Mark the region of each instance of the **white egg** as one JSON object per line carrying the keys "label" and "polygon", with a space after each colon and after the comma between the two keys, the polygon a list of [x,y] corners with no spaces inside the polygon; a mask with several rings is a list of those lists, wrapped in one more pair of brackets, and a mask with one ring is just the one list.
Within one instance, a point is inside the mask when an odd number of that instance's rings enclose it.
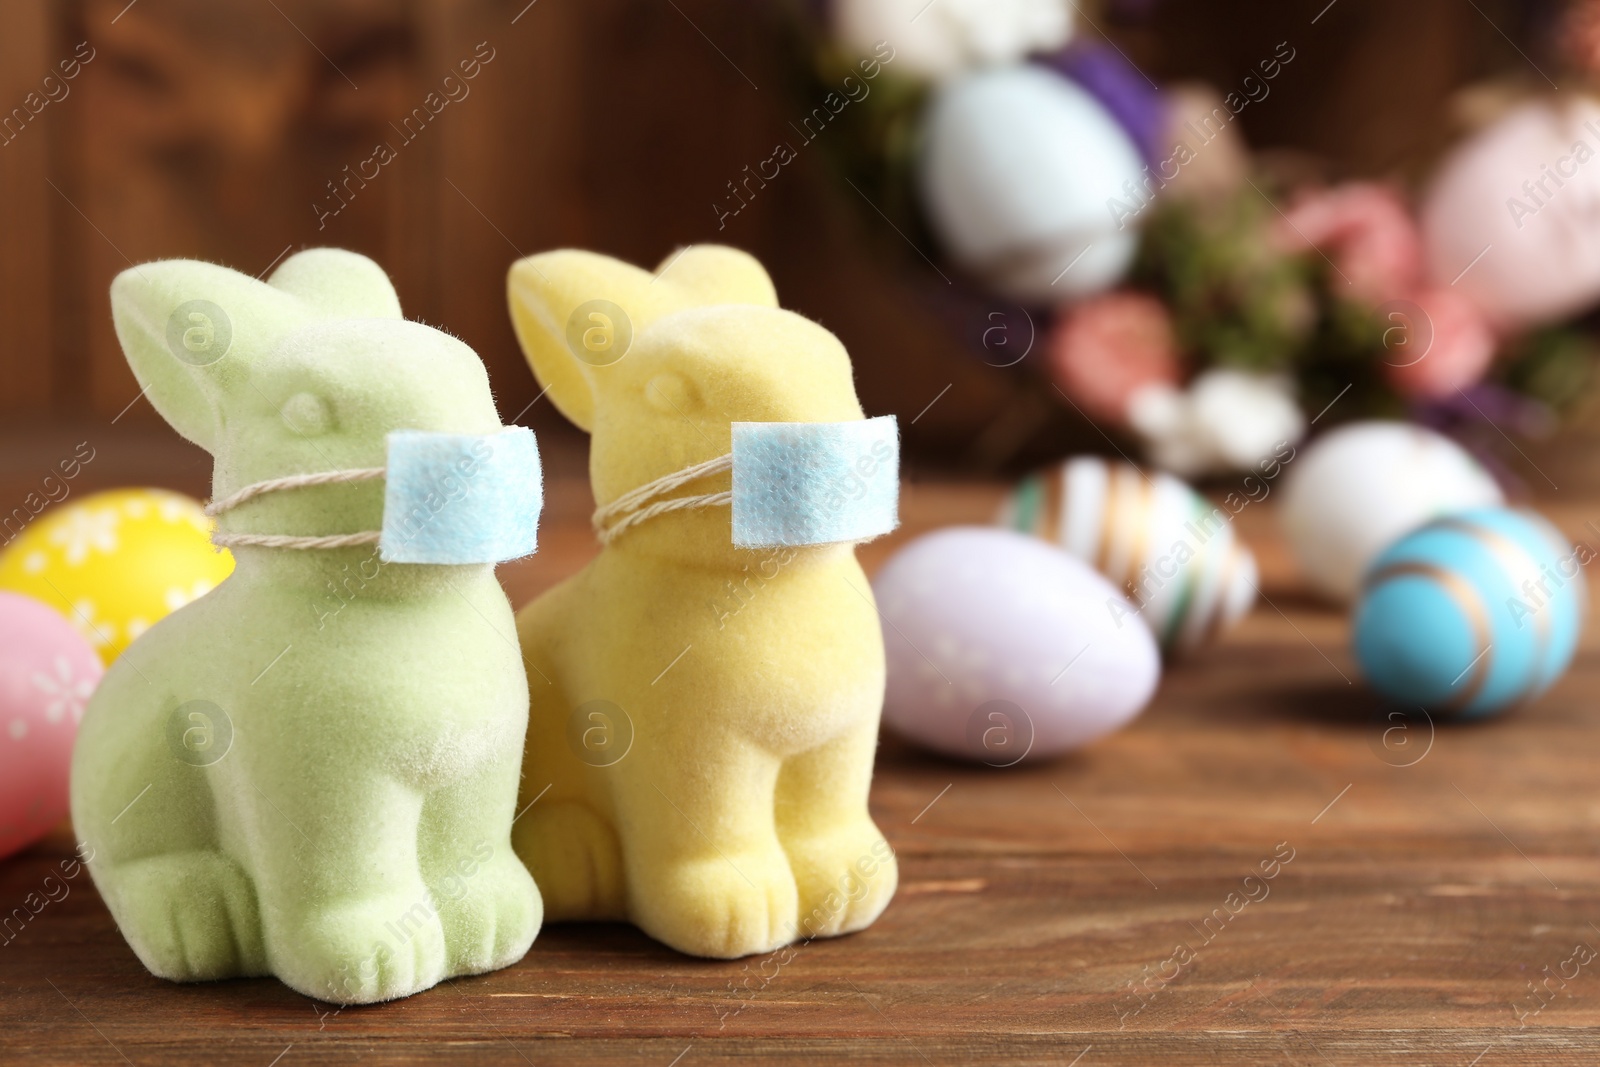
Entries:
{"label": "white egg", "polygon": [[1005,296],[1027,303],[1052,304],[1107,289],[1123,277],[1137,250],[1137,229],[1126,216],[1139,205],[1133,194],[1144,180],[1139,152],[1126,133],[1091,95],[1060,75],[1037,67],[1020,66],[977,73],[946,84],[936,95],[928,113],[919,179],[929,221],[954,259]]}
{"label": "white egg", "polygon": [[1371,421],[1349,424],[1318,439],[1287,464],[1280,514],[1290,547],[1310,582],[1320,591],[1340,601],[1353,600],[1368,564],[1395,539],[1434,518],[1472,508],[1503,504],[1503,494],[1493,478],[1462,448],[1436,432],[1404,422]]}
{"label": "white egg", "polygon": [[883,718],[899,733],[935,751],[996,766],[1043,758],[1080,747],[1126,724],[1148,703],[1159,679],[1160,661],[1155,641],[1133,607],[1108,581],[1082,562],[1032,536],[992,527],[954,527],[920,537],[902,548],[878,571],[873,583],[885,631],[888,684]]}

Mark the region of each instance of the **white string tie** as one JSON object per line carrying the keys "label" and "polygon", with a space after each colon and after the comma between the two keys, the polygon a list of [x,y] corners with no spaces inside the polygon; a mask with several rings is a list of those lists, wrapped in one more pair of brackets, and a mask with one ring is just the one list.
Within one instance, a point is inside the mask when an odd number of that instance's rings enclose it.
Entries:
{"label": "white string tie", "polygon": [[732,505],[732,490],[700,495],[658,499],[688,483],[733,469],[733,457],[731,453],[670,473],[625,493],[593,512],[592,523],[602,545],[608,545],[626,529],[662,514],[685,509]]}
{"label": "white string tie", "polygon": [[[381,479],[386,475],[385,467],[318,472],[285,476],[249,484],[224,499],[207,504],[204,509],[206,515],[215,517],[267,493],[310,486],[350,483]],[[300,550],[331,549],[377,544],[381,535],[380,531],[368,531],[346,534],[319,536],[302,536],[271,534],[231,533],[215,530],[210,538],[214,545],[227,548],[242,546],[295,549]]]}

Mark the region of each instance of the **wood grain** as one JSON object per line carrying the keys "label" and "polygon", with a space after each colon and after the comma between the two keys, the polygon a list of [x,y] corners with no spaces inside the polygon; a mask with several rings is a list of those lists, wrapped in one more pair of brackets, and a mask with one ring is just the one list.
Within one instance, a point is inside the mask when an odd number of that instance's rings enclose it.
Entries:
{"label": "wood grain", "polygon": [[0,354],[0,414],[35,409],[50,404],[53,366],[52,243],[50,230],[55,194],[47,183],[52,125],[71,99],[69,82],[64,97],[58,80],[47,95],[42,79],[54,72],[59,57],[52,54],[56,46],[48,5],[42,0],[20,0],[5,7],[0,35],[0,236],[0,321],[6,324],[7,342]]}
{"label": "wood grain", "polygon": [[[481,353],[506,413],[522,412],[542,437],[573,436],[526,373],[503,306],[504,270],[519,254],[574,245],[653,264],[683,244],[717,240],[751,250],[769,265],[786,306],[825,323],[854,354],[860,398],[871,413],[900,412],[909,456],[991,473],[1104,442],[1042,379],[1043,335],[1018,367],[1000,370],[975,357],[972,341],[1012,307],[976,297],[952,323],[951,290],[923,257],[939,258],[929,238],[901,233],[829,163],[843,129],[803,142],[790,125],[817,105],[823,88],[796,75],[802,61],[779,4],[729,0],[272,0],[10,1],[0,28],[0,107],[9,107],[79,40],[98,50],[71,94],[0,155],[0,312],[9,329],[0,349],[0,411],[157,422],[117,350],[105,294],[112,276],[134,263],[180,255],[263,273],[290,248],[332,244],[372,255],[393,275],[408,314],[451,330]],[[1257,145],[1326,155],[1330,174],[1417,176],[1456,129],[1442,118],[1450,95],[1461,82],[1503,70],[1543,87],[1534,62],[1553,71],[1533,18],[1511,0],[1420,0],[1400,6],[1307,0],[1210,0],[1202,4],[1115,4],[1091,18],[1158,79],[1201,78],[1232,89],[1284,40],[1298,58],[1241,120]],[[481,41],[497,58],[417,138],[404,139],[398,127]],[[789,142],[799,157],[725,225],[713,207],[750,168]],[[370,181],[349,178],[384,141],[397,153]],[[346,182],[348,205],[320,222],[312,205],[335,205],[329,186]],[[1154,11],[1141,23],[1111,17],[1138,7]]]}
{"label": "wood grain", "polygon": [[[1570,674],[1535,706],[1511,718],[1465,727],[1420,725],[1400,743],[1354,676],[1341,616],[1302,593],[1277,538],[1269,502],[1247,508],[1236,521],[1262,558],[1266,602],[1210,653],[1171,669],[1152,708],[1129,728],[1082,753],[1036,767],[989,771],[926,757],[887,737],[873,791],[873,810],[901,858],[902,890],[879,924],[856,937],[805,945],[788,961],[709,962],[680,957],[622,925],[547,927],[522,964],[384,1006],[336,1011],[264,979],[180,987],[149,977],[120,938],[85,875],[52,884],[57,897],[0,946],[0,1061],[9,1064],[324,1063],[625,1064],[772,1063],[1129,1065],[1170,1064],[1454,1065],[1589,1064],[1600,1058],[1600,959],[1538,1001],[1529,984],[1559,971],[1579,944],[1600,950],[1600,791],[1594,776],[1600,667],[1591,635]],[[554,483],[541,555],[507,570],[506,585],[519,603],[581,566],[593,551],[583,483]],[[936,525],[988,519],[1000,487],[915,483],[905,494],[906,529],[863,552],[872,567],[906,537]],[[66,831],[0,866],[0,922],[69,855]],[[1581,537],[1600,504],[1568,493],[1545,504],[1568,533]],[[1293,852],[1269,882],[1243,882],[1264,861]],[[1140,1000],[1128,987],[1155,973],[1170,976]],[[1255,897],[1225,921],[1231,892]],[[1194,955],[1172,975],[1180,942]]]}

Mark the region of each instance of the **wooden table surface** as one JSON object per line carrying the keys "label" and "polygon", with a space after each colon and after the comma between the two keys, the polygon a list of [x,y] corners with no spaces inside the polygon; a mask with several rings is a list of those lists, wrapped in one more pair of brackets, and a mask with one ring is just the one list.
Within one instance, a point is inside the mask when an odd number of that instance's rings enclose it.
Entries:
{"label": "wooden table surface", "polygon": [[[686,1067],[713,1062],[1113,1065],[1184,1064],[1438,1065],[1600,1063],[1600,720],[1600,659],[1591,633],[1570,673],[1537,705],[1503,721],[1391,731],[1355,675],[1343,617],[1301,593],[1276,535],[1271,501],[1245,509],[1237,522],[1262,559],[1266,602],[1209,653],[1170,669],[1151,708],[1129,728],[1068,759],[997,771],[930,759],[886,737],[873,790],[873,812],[901,858],[901,891],[876,926],[851,938],[805,945],[788,964],[682,958],[626,926],[548,926],[520,965],[488,976],[453,981],[398,1003],[338,1011],[266,979],[180,987],[148,976],[119,936],[85,874],[71,881],[0,950],[0,1064],[330,1063],[639,1064]],[[583,526],[587,488],[553,484],[542,555],[504,575],[517,604],[579,567],[593,550]],[[988,517],[998,489],[915,484],[907,490],[902,534],[863,550],[870,568],[908,533]],[[67,831],[0,865],[0,915],[42,887],[71,847]],[[1575,537],[1600,508],[1558,493],[1546,510]],[[1277,858],[1271,882],[1243,880]]]}

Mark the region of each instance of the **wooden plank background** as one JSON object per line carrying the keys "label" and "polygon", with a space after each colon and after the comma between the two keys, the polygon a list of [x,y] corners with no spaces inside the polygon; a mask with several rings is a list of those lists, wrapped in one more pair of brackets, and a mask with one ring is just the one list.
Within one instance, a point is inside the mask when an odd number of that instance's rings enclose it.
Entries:
{"label": "wooden plank background", "polygon": [[[537,395],[516,350],[502,302],[504,269],[518,255],[574,243],[651,264],[682,244],[717,239],[749,248],[770,265],[786,304],[837,331],[855,355],[860,391],[869,411],[920,410],[950,385],[950,395],[906,430],[912,455],[984,470],[1030,462],[1100,438],[1027,373],[1044,357],[1042,344],[1020,373],[985,367],[929,309],[944,287],[919,257],[826,163],[827,144],[810,148],[722,230],[712,206],[744,167],[765,158],[811,104],[799,79],[785,0],[342,0],[3,0],[0,39],[0,107],[10,108],[81,41],[96,50],[67,98],[46,108],[15,143],[0,149],[0,413],[25,418],[116,418],[138,393],[113,339],[104,293],[112,276],[132,263],[165,256],[203,257],[258,274],[292,248],[333,243],[375,256],[394,276],[409,314],[451,329],[482,353],[508,415]],[[1231,87],[1282,39],[1297,49],[1295,65],[1244,123],[1260,143],[1322,153],[1340,174],[1415,172],[1447,135],[1446,98],[1460,82],[1502,69],[1527,80],[1537,76],[1500,29],[1545,64],[1525,9],[1511,0],[1425,0],[1398,6],[1367,0],[1235,0],[1159,5],[1143,24],[1117,18],[1127,0],[1087,5],[1079,25],[1107,30],[1158,79],[1200,77]],[[482,41],[496,58],[409,144],[394,127]],[[321,227],[312,205],[383,140],[395,141],[398,156]],[[560,419],[534,412],[541,434],[566,434]],[[156,419],[141,402],[125,418]]]}
{"label": "wooden plank background", "polygon": [[4,322],[7,340],[0,348],[0,412],[36,409],[51,402],[53,325],[55,321],[52,304],[53,237],[49,229],[51,214],[47,203],[51,123],[37,121],[41,117],[56,118],[60,107],[50,103],[39,114],[28,119],[27,94],[40,92],[44,77],[53,69],[51,12],[45,0],[15,0],[6,7],[4,32],[0,32],[0,122],[11,117],[13,107],[24,109],[17,126],[0,126],[0,169],[0,322]]}

